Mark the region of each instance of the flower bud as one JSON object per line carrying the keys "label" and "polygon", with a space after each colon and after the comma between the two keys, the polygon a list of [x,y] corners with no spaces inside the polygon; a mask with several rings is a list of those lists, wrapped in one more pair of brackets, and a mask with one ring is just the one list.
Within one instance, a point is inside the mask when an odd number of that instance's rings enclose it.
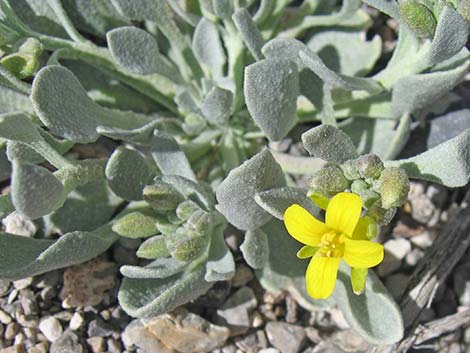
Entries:
{"label": "flower bud", "polygon": [[379,179],[380,187],[381,204],[383,208],[388,209],[392,208],[399,207],[404,204],[407,199],[410,188],[409,180],[407,174],[403,169],[394,167],[384,169]]}
{"label": "flower bud", "polygon": [[0,63],[11,73],[15,76],[20,79],[24,79],[33,76],[39,66],[39,62],[38,60],[39,56],[42,52],[43,48],[41,43],[37,39],[29,38],[19,47],[18,52],[11,54],[7,55],[1,59]]}
{"label": "flower bud", "polygon": [[181,261],[189,261],[193,260],[199,256],[207,247],[209,240],[209,236],[202,236],[198,235],[193,232],[181,227],[176,230],[176,231],[173,235],[166,237],[166,243],[167,247],[172,257]]}
{"label": "flower bud", "polygon": [[345,178],[351,181],[356,180],[361,178],[361,176],[357,168],[357,166],[354,162],[356,161],[354,160],[348,160],[341,165],[341,168],[343,171]]}
{"label": "flower bud", "polygon": [[192,214],[198,210],[200,210],[199,206],[194,202],[190,200],[186,200],[179,204],[177,208],[176,209],[176,214],[178,218],[184,221],[188,220],[191,216]]}
{"label": "flower bud", "polygon": [[394,208],[386,209],[381,206],[381,200],[379,199],[373,204],[369,210],[368,209],[367,215],[371,218],[379,225],[385,225],[391,222],[396,212],[396,208]]}
{"label": "flower bud", "polygon": [[379,199],[380,195],[374,191],[370,189],[370,188],[369,184],[362,180],[355,180],[351,185],[351,191],[359,195],[363,201],[365,207],[368,208],[375,202]]}
{"label": "flower bud", "polygon": [[350,183],[345,177],[343,171],[339,166],[335,165],[329,165],[315,173],[309,183],[310,189],[309,193],[319,193],[325,196],[330,197],[336,194],[345,190],[349,187]]}
{"label": "flower bud", "polygon": [[194,212],[188,220],[186,224],[187,228],[192,231],[199,235],[210,234],[212,225],[211,220],[210,214],[201,210],[197,210],[199,211]]}
{"label": "flower bud", "polygon": [[381,173],[384,169],[384,166],[382,161],[377,155],[373,154],[367,154],[362,156],[361,156],[353,162],[356,166],[357,170],[362,178],[367,178],[376,179],[380,177]]}
{"label": "flower bud", "polygon": [[151,207],[157,211],[162,212],[166,212],[170,211],[175,210],[180,203],[184,201],[184,197],[171,185],[166,183],[160,182],[155,183],[157,184],[146,186],[143,191],[143,198]]}
{"label": "flower bud", "polygon": [[415,35],[421,38],[432,38],[435,32],[437,23],[433,13],[430,9],[418,1],[416,0],[404,0],[400,2],[400,13],[402,17],[411,30],[415,33]]}

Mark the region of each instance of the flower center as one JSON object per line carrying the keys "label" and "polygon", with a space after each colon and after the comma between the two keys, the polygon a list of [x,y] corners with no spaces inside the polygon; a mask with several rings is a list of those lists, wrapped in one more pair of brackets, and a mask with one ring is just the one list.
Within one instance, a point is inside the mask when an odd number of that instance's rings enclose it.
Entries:
{"label": "flower center", "polygon": [[342,257],[344,252],[344,236],[332,230],[323,235],[320,242],[319,247],[318,255],[324,257]]}

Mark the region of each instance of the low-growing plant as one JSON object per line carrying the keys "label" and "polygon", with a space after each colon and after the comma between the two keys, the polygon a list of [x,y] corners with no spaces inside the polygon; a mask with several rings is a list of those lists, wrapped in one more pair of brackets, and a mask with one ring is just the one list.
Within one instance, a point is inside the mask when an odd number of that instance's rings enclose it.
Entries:
{"label": "low-growing plant", "polygon": [[[0,181],[10,180],[10,191],[0,196],[0,217],[25,217],[37,223],[39,231],[32,237],[0,233],[0,278],[19,279],[87,261],[108,250],[118,239],[137,238],[139,265],[123,265],[119,302],[130,315],[141,317],[158,315],[197,298],[218,281],[231,279],[235,271],[234,259],[223,238],[227,222],[246,233],[241,249],[246,262],[254,269],[263,287],[272,291],[288,290],[306,308],[337,303],[352,327],[372,344],[389,344],[403,337],[403,324],[400,310],[374,272],[366,270],[377,263],[349,261],[352,271],[340,264],[334,293],[326,302],[313,299],[305,289],[307,262],[294,256],[301,246],[285,231],[296,237],[295,225],[313,217],[322,224],[327,209],[326,225],[335,231],[348,232],[328,221],[328,204],[339,195],[355,195],[359,213],[352,224],[368,243],[377,235],[379,225],[388,224],[409,193],[409,178],[423,179],[452,187],[464,186],[470,179],[470,124],[464,111],[426,122],[429,112],[444,112],[451,104],[449,92],[469,71],[467,1],[461,3],[371,0],[364,1],[392,18],[399,26],[396,48],[385,66],[377,62],[382,53],[382,41],[378,35],[367,41],[364,34],[373,21],[359,0],[345,0],[340,4],[331,1],[247,0],[180,1],[128,0],[0,0],[0,113]],[[303,129],[302,142],[311,157],[295,157],[266,149],[266,141],[280,141],[294,129]],[[431,127],[421,153],[406,159],[397,159],[417,126],[413,120]],[[337,258],[326,245],[307,241],[297,256]],[[109,153],[92,159],[76,153],[86,143],[96,148],[114,141]],[[308,191],[296,186],[291,174],[311,175]],[[293,204],[304,216],[287,223],[285,213]],[[454,125],[438,129],[449,121]]]}

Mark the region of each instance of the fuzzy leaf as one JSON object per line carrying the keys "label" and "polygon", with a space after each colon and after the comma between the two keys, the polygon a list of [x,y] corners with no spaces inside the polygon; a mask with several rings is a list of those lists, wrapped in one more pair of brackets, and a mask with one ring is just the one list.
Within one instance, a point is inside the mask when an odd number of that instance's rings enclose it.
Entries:
{"label": "fuzzy leaf", "polygon": [[307,196],[307,191],[293,187],[283,187],[281,188],[273,189],[260,192],[255,195],[255,200],[258,205],[275,217],[280,220],[284,220],[284,213],[287,208],[293,204],[298,204],[305,208],[313,215],[318,216],[320,211],[316,205]]}
{"label": "fuzzy leaf", "polygon": [[166,175],[176,175],[184,177],[191,180],[195,180],[195,176],[185,155],[181,150],[178,144],[174,138],[167,134],[159,133],[154,136],[152,140],[152,156],[163,174]]}
{"label": "fuzzy leaf", "polygon": [[113,57],[118,63],[121,66],[129,72],[141,75],[147,75],[157,73],[174,80],[179,79],[179,74],[173,65],[160,53],[156,39],[151,34],[144,30],[134,27],[120,27],[107,33],[107,39],[110,52]]}
{"label": "fuzzy leaf", "polygon": [[196,26],[193,37],[192,46],[194,54],[199,61],[211,68],[214,72],[218,73],[226,61],[225,53],[222,45],[217,27],[213,22],[203,17]]}
{"label": "fuzzy leaf", "polygon": [[71,71],[61,66],[51,65],[40,70],[33,81],[31,97],[36,113],[43,123],[55,134],[75,142],[84,143],[95,142],[99,136],[96,130],[98,123],[97,117],[100,112],[100,107],[89,98],[78,80]]}
{"label": "fuzzy leaf", "polygon": [[367,341],[372,344],[383,345],[394,343],[402,339],[404,331],[402,315],[398,306],[394,301],[390,294],[373,271],[369,271],[366,283],[366,287],[364,293],[360,295],[354,294],[351,288],[351,284],[348,267],[342,264],[338,273],[338,278],[333,296],[340,309],[351,327]]}
{"label": "fuzzy leaf", "polygon": [[5,150],[6,149],[2,148],[0,150],[0,182],[10,178],[11,172],[11,165],[6,155]]}
{"label": "fuzzy leaf", "polygon": [[232,113],[233,94],[232,92],[218,87],[213,87],[209,92],[205,98],[201,107],[201,111],[206,118],[211,124],[215,124],[222,125],[227,122],[230,117]]}
{"label": "fuzzy leaf", "polygon": [[27,116],[21,113],[8,113],[0,115],[0,138],[20,142],[25,144],[29,144],[34,143],[42,139],[37,127]]}
{"label": "fuzzy leaf", "polygon": [[32,113],[33,111],[33,107],[27,95],[21,93],[9,88],[0,85],[0,113],[23,111],[25,112]]}
{"label": "fuzzy leaf", "polygon": [[28,277],[51,271],[57,269],[81,263],[89,260],[104,252],[117,240],[118,236],[111,231],[110,227],[107,226],[92,232],[83,232],[79,231],[65,234],[55,241],[51,240],[29,238],[6,233],[0,233],[0,278],[15,279]]}
{"label": "fuzzy leaf", "polygon": [[119,13],[119,14],[132,20],[138,20],[151,19],[154,17],[156,10],[153,0],[141,0],[137,2],[133,0],[111,0],[111,2]]}
{"label": "fuzzy leaf", "polygon": [[144,187],[152,181],[154,174],[139,152],[119,146],[110,157],[106,166],[105,173],[110,188],[119,196],[126,200],[141,200]]}
{"label": "fuzzy leaf", "polygon": [[285,59],[267,59],[251,65],[245,69],[245,74],[244,93],[248,110],[255,122],[262,130],[270,140],[279,140],[285,137],[294,124],[296,119],[296,104],[299,93],[299,77],[297,68],[295,64]]}
{"label": "fuzzy leaf", "polygon": [[166,258],[162,258],[158,259],[143,267],[139,266],[126,265],[121,267],[120,272],[126,277],[131,278],[152,279],[161,278],[165,278],[173,276],[181,272],[188,266],[188,262],[184,262],[171,257]]}
{"label": "fuzzy leaf", "polygon": [[132,238],[145,238],[149,237],[158,233],[155,218],[145,213],[136,211],[137,212],[132,212],[118,219],[112,227],[112,230],[116,233],[122,236]]}
{"label": "fuzzy leaf", "polygon": [[146,240],[141,244],[136,253],[138,257],[148,259],[157,259],[162,257],[166,257],[170,255],[166,245],[165,238],[164,236],[155,236]]}
{"label": "fuzzy leaf", "polygon": [[459,135],[421,154],[411,158],[386,163],[386,166],[394,166],[399,167],[405,170],[410,178],[415,178],[439,183],[449,187],[460,187],[466,185],[470,179],[470,129],[467,129]]}
{"label": "fuzzy leaf", "polygon": [[451,57],[459,52],[465,45],[468,38],[468,25],[466,20],[456,11],[449,6],[445,6],[441,13],[433,40],[431,46],[431,51],[428,60],[430,66],[437,64]]}
{"label": "fuzzy leaf", "polygon": [[313,128],[302,134],[302,141],[304,146],[311,156],[319,158],[329,162],[342,163],[350,159],[354,159],[358,157],[358,154],[352,140],[344,132],[333,126],[329,125],[322,125],[317,127]]}
{"label": "fuzzy leaf", "polygon": [[244,258],[248,265],[255,269],[262,269],[267,263],[269,256],[268,238],[267,234],[260,229],[255,230],[246,232],[243,243],[239,246]]}
{"label": "fuzzy leaf", "polygon": [[235,272],[235,263],[232,255],[224,240],[224,232],[225,224],[215,228],[213,233],[209,253],[208,260],[206,264],[206,272],[204,279],[208,282],[222,281],[231,279]]}
{"label": "fuzzy leaf", "polygon": [[241,8],[234,13],[232,17],[234,23],[238,30],[243,41],[255,59],[258,61],[263,59],[263,54],[261,53],[261,49],[264,43],[264,40],[260,32],[252,18],[250,14],[245,8]]}
{"label": "fuzzy leaf", "polygon": [[159,279],[138,279],[124,278],[118,296],[119,302],[123,309],[130,315],[136,317],[153,317],[165,313],[198,297],[206,292],[213,285],[204,280],[205,268],[203,265],[195,268],[191,271],[185,271],[170,277]]}
{"label": "fuzzy leaf", "polygon": [[238,228],[244,230],[251,230],[255,229],[269,221],[271,215],[258,206],[253,197],[256,193],[285,185],[285,179],[281,168],[276,162],[269,151],[265,149],[250,159],[246,161],[240,166],[232,170],[226,178],[219,186],[217,190],[216,195],[218,202],[218,209],[226,218],[231,223]]}
{"label": "fuzzy leaf", "polygon": [[31,219],[35,219],[48,214],[60,207],[64,203],[66,195],[63,184],[49,171],[42,167],[26,163],[22,164],[14,161],[13,166],[11,190],[12,201],[16,209]]}
{"label": "fuzzy leaf", "polygon": [[406,113],[411,113],[423,108],[430,103],[436,100],[441,96],[453,88],[465,76],[469,69],[470,63],[467,61],[462,65],[454,69],[417,75],[413,75],[407,76],[397,81],[393,87],[392,98],[392,110],[393,116],[398,117]]}

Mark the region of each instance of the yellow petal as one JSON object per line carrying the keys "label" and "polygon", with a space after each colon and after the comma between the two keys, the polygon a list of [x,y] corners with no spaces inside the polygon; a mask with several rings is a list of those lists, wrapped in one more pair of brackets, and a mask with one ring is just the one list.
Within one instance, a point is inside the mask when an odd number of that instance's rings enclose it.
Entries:
{"label": "yellow petal", "polygon": [[357,240],[371,240],[375,238],[377,236],[378,232],[378,227],[377,223],[370,217],[366,216],[362,218],[360,218],[352,235],[352,239]]}
{"label": "yellow petal", "polygon": [[383,260],[384,254],[384,248],[382,244],[377,243],[366,240],[353,240],[347,239],[345,242],[344,255],[344,259],[349,266],[356,268],[368,268],[373,267],[379,264]]}
{"label": "yellow petal", "polygon": [[312,246],[318,246],[319,243],[323,234],[328,231],[328,227],[322,222],[315,218],[304,208],[297,204],[294,204],[287,208],[284,214],[284,222],[287,230],[292,237],[301,243]]}
{"label": "yellow petal", "polygon": [[341,260],[341,258],[335,257],[326,257],[314,256],[310,262],[306,272],[306,286],[308,294],[315,299],[326,299],[331,295],[334,289],[336,281],[338,268]]}
{"label": "yellow petal", "polygon": [[320,248],[316,247],[313,247],[308,245],[304,245],[297,253],[296,256],[300,259],[304,259],[312,257],[318,250]]}
{"label": "yellow petal", "polygon": [[362,200],[357,194],[344,192],[336,195],[330,200],[326,213],[326,223],[329,227],[346,235],[351,237],[359,219],[362,209]]}

